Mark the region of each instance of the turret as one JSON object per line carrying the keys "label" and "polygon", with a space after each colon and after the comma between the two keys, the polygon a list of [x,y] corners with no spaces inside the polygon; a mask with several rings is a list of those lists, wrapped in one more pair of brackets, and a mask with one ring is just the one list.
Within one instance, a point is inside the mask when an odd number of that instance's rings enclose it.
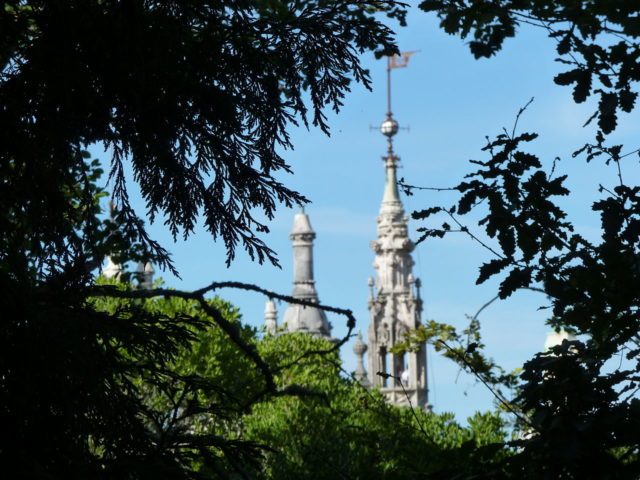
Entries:
{"label": "turret", "polygon": [[103,270],[102,269],[102,274],[105,278],[119,280],[121,276],[122,272],[122,266],[114,262],[111,256],[106,257],[107,264]]}
{"label": "turret", "polygon": [[[318,295],[315,287],[313,265],[313,241],[316,235],[310,224],[309,218],[303,210],[295,215],[293,228],[290,235],[293,247],[294,275],[292,297],[318,304]],[[283,323],[286,329],[291,332],[305,332],[331,340],[331,326],[326,317],[324,311],[311,307],[298,304],[290,304],[284,314]]]}

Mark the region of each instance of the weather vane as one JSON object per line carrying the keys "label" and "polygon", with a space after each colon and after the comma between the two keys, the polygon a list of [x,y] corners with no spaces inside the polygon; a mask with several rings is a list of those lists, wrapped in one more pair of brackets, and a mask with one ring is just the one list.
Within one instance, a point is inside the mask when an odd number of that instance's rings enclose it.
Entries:
{"label": "weather vane", "polygon": [[397,133],[400,128],[397,121],[393,119],[391,105],[391,70],[398,68],[405,68],[408,66],[409,58],[418,51],[412,51],[410,52],[404,52],[391,56],[387,56],[387,109],[386,118],[381,125],[380,128],[381,133],[387,137],[388,147],[388,158],[395,161],[395,157],[393,154],[392,141],[392,137]]}
{"label": "weather vane", "polygon": [[409,52],[404,52],[391,56],[387,56],[387,117],[392,118],[391,101],[391,70],[398,68],[405,68],[408,66],[409,58],[418,51],[413,51]]}

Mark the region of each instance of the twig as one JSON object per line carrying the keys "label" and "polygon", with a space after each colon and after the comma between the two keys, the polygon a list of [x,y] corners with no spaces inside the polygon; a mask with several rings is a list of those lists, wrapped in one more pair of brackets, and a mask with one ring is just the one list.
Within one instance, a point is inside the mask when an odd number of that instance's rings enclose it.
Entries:
{"label": "twig", "polygon": [[474,321],[478,319],[478,317],[482,311],[488,307],[495,301],[500,298],[499,295],[497,295],[483,305],[475,314],[470,321]]}
{"label": "twig", "polygon": [[515,136],[515,134],[520,117],[534,100],[534,97],[531,97],[531,98],[524,106],[520,108],[516,116],[512,130],[511,137],[512,140]]}
{"label": "twig", "polygon": [[411,190],[434,191],[457,191],[458,189],[454,187],[425,187],[406,184],[403,177],[397,183],[399,187],[400,187],[406,190]]}
{"label": "twig", "polygon": [[[475,235],[454,216],[449,210],[443,209],[449,216],[458,226],[458,227],[472,239],[499,258],[502,259],[506,258],[491,247],[481,240]],[[512,263],[519,265],[514,261],[512,260]]]}
{"label": "twig", "polygon": [[494,389],[474,368],[467,360],[464,355],[460,355],[456,350],[452,348],[442,339],[436,340],[451,352],[456,355],[483,384],[494,396],[500,403],[521,421],[538,432],[538,430],[527,418],[523,416],[511,406],[510,402],[503,398],[501,394]]}
{"label": "twig", "polygon": [[423,425],[421,421],[419,419],[412,404],[411,399],[402,382],[400,378],[394,376],[393,378],[399,383],[407,399],[412,413],[422,432],[425,436],[425,437],[429,438],[429,436],[425,430]]}

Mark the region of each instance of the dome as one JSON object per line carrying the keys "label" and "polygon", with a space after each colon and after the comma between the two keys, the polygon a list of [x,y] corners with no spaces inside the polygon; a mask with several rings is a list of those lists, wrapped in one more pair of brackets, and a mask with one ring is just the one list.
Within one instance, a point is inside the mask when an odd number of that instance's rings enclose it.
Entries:
{"label": "dome", "polygon": [[284,314],[283,323],[286,324],[287,330],[291,332],[301,331],[315,335],[329,337],[331,328],[325,314],[325,312],[319,309],[298,304],[290,304]]}
{"label": "dome", "polygon": [[290,235],[315,234],[310,224],[308,215],[303,212],[299,212],[294,217],[294,224]]}
{"label": "dome", "polygon": [[122,271],[122,266],[114,262],[111,256],[106,256],[107,262],[106,267],[102,271],[102,275],[107,278],[112,279],[119,279],[121,275]]}

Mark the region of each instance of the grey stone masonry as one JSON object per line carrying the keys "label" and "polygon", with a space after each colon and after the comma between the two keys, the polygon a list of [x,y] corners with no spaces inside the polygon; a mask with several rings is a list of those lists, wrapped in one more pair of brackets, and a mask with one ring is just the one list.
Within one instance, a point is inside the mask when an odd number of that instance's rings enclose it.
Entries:
{"label": "grey stone masonry", "polygon": [[[389,351],[398,343],[403,341],[407,333],[421,325],[422,300],[420,296],[420,281],[414,278],[412,271],[414,263],[411,254],[415,246],[408,236],[408,221],[398,191],[396,171],[399,158],[394,155],[391,138],[398,130],[390,129],[387,133],[383,128],[383,132],[388,138],[389,149],[384,158],[386,177],[382,202],[377,220],[377,239],[370,244],[376,257],[373,264],[376,273],[374,282],[370,282],[370,297],[368,303],[370,321],[367,333],[368,349],[369,383],[374,387],[380,388],[390,402],[397,405],[409,405],[409,399],[414,407],[428,409],[428,399],[426,357],[426,346],[421,344],[417,350],[403,354],[393,354]],[[390,117],[385,122],[393,121]]]}
{"label": "grey stone masonry", "polygon": [[[302,211],[295,215],[293,228],[290,236],[293,245],[294,277],[292,297],[313,302],[318,303],[318,296],[315,286],[313,268],[313,242],[315,238],[315,233],[310,224],[309,217]],[[283,320],[283,327],[290,332],[304,332],[331,340],[331,326],[324,311],[311,307],[290,303],[285,312]]]}

